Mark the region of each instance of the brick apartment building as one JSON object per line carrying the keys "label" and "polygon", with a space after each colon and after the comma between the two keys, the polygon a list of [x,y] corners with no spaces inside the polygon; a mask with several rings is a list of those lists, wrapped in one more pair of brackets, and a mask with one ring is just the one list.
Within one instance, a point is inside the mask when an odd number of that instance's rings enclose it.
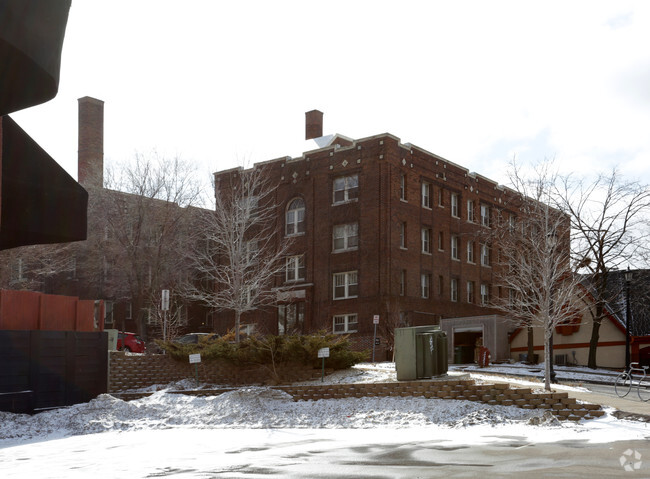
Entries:
{"label": "brick apartment building", "polygon": [[[355,140],[341,135],[322,136],[322,113],[315,110],[306,114],[306,139],[314,139],[319,146],[297,158],[286,157],[258,164],[253,168],[264,168],[277,186],[278,225],[283,235],[293,237],[292,256],[287,259],[286,273],[280,283],[291,290],[283,295],[277,311],[257,312],[247,320],[271,332],[328,330],[337,333],[349,333],[363,348],[372,346],[375,315],[379,315],[378,333],[383,347],[392,328],[409,325],[440,324],[440,319],[494,315],[495,311],[487,306],[492,296],[501,294],[496,284],[495,245],[490,245],[481,233],[495,221],[498,212],[507,214],[515,194],[491,180],[387,133]],[[217,183],[238,170],[215,172]],[[226,316],[221,327],[229,323]]]}

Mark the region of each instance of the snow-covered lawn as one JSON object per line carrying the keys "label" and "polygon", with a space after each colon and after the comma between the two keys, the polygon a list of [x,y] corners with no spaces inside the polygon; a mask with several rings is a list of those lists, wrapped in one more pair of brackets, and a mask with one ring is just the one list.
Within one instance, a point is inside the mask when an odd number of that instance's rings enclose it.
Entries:
{"label": "snow-covered lawn", "polygon": [[[199,453],[208,441],[212,449],[223,450],[261,441],[309,440],[316,437],[352,439],[361,443],[376,441],[379,436],[394,442],[405,436],[410,440],[444,438],[446,444],[468,444],[498,441],[498,437],[520,437],[535,442],[552,442],[577,439],[603,443],[621,440],[650,439],[650,428],[647,423],[619,420],[608,414],[601,418],[577,423],[560,423],[542,412],[466,401],[399,397],[334,399],[295,403],[285,392],[259,387],[240,388],[214,397],[198,397],[169,393],[173,390],[193,387],[193,380],[162,387],[148,398],[127,402],[105,394],[88,403],[29,416],[0,412],[0,470],[3,477],[31,477],[30,473],[43,477],[58,477],[54,471],[78,470],[80,478],[91,470],[96,477],[110,477],[128,461],[132,460],[151,471],[154,459],[148,458],[147,451],[158,454],[181,454],[189,463],[189,450],[194,461],[202,461]],[[366,364],[325,377],[327,383],[358,382],[383,382],[395,380],[394,366],[390,364]],[[38,460],[53,464],[52,469],[43,469]],[[77,477],[72,472],[60,477]]]}

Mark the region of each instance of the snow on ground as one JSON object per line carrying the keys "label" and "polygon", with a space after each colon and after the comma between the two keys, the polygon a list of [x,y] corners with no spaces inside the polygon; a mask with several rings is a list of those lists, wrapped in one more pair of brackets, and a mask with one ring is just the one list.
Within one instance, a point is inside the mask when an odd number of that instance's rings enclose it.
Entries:
{"label": "snow on ground", "polygon": [[[193,388],[193,381],[189,380],[146,389],[157,390],[149,397],[127,402],[107,394],[102,395],[88,403],[60,409],[42,412],[33,416],[0,412],[0,448],[25,441],[118,431],[156,430],[175,428],[210,429],[238,428],[243,429],[312,429],[433,428],[439,431],[480,426],[513,429],[512,433],[540,435],[540,430],[552,430],[550,437],[556,438],[562,431],[589,435],[593,441],[612,441],[622,429],[625,439],[650,437],[650,430],[647,424],[618,420],[608,415],[596,420],[582,421],[578,424],[561,424],[540,410],[526,410],[515,407],[493,406],[469,401],[397,397],[381,397],[353,398],[295,402],[284,392],[262,387],[238,388],[218,396],[198,397],[172,393],[169,391]],[[323,383],[378,382],[395,381],[395,369],[392,363],[358,365],[348,370],[336,372],[312,383]],[[451,370],[450,375],[463,373]]]}
{"label": "snow on ground", "polygon": [[[242,387],[210,398],[175,394],[170,391],[195,388],[194,380],[147,388],[155,392],[149,397],[128,402],[105,394],[85,404],[40,413],[33,416],[0,412],[0,471],[3,478],[39,477],[43,478],[110,477],[216,477],[216,471],[232,471],[233,475],[247,464],[265,477],[269,469],[264,465],[295,464],[297,458],[335,449],[344,451],[345,464],[355,464],[360,444],[367,448],[399,448],[405,444],[435,443],[450,450],[470,445],[498,444],[555,443],[562,441],[601,443],[650,439],[650,428],[647,423],[619,420],[609,414],[597,419],[575,423],[560,423],[547,413],[467,401],[398,397],[333,399],[295,402],[284,392],[263,387]],[[325,377],[323,383],[376,382],[396,381],[394,365],[389,363],[360,365]],[[313,477],[321,477],[322,471],[313,471]],[[451,370],[450,375],[465,373]]]}

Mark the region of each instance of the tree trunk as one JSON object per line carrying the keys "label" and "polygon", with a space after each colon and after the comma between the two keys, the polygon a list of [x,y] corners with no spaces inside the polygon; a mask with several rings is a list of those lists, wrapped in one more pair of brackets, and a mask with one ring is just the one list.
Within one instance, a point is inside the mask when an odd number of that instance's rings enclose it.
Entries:
{"label": "tree trunk", "polygon": [[588,365],[587,366],[592,369],[597,369],[597,348],[599,340],[599,330],[601,323],[601,317],[599,317],[594,319],[592,327],[592,332],[590,341],[589,346]]}
{"label": "tree trunk", "polygon": [[239,311],[235,311],[235,341],[236,343],[240,343],[240,318],[241,314]]}
{"label": "tree trunk", "polygon": [[528,326],[527,331],[528,334],[527,339],[527,344],[528,348],[527,353],[527,363],[532,365],[533,363],[534,365],[534,333],[533,328],[532,326]]}
{"label": "tree trunk", "polygon": [[550,329],[547,324],[544,328],[544,356],[545,364],[544,371],[544,378],[545,390],[550,391],[551,389],[551,380],[550,376],[551,372],[551,346],[550,342],[552,333],[552,326]]}

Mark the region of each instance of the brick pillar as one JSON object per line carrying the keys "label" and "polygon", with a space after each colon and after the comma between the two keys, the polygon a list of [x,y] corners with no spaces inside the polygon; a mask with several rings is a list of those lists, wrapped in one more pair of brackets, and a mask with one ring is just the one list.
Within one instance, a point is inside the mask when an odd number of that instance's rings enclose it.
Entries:
{"label": "brick pillar", "polygon": [[103,187],[103,142],[104,102],[87,96],[78,99],[78,181],[84,187],[88,186]]}

